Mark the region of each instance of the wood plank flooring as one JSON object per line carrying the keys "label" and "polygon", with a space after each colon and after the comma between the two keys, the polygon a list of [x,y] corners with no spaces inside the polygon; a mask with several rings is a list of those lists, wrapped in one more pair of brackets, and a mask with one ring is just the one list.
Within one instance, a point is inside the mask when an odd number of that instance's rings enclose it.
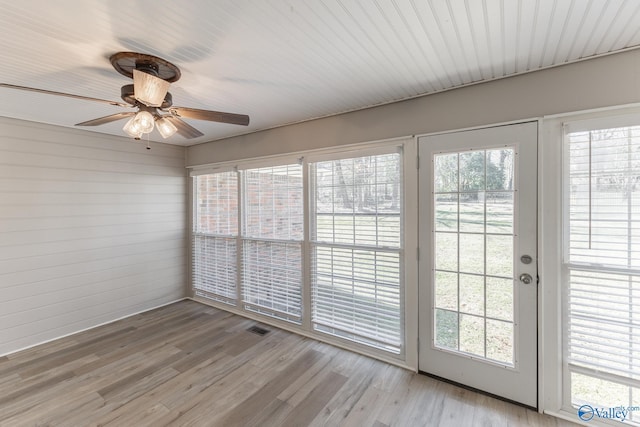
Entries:
{"label": "wood plank flooring", "polygon": [[192,301],[183,301],[11,355],[0,359],[0,426],[354,426],[568,426],[572,424],[417,374],[272,327],[266,327],[272,331],[263,337],[245,330],[256,322]]}

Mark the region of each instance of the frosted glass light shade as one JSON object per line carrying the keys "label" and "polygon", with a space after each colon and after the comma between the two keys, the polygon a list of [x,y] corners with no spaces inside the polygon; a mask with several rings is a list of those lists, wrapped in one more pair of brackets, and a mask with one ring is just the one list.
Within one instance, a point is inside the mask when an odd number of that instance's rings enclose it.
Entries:
{"label": "frosted glass light shade", "polygon": [[134,91],[134,97],[140,102],[148,106],[157,107],[161,106],[163,102],[170,85],[170,83],[162,79],[142,71],[134,69],[133,71]]}
{"label": "frosted glass light shade", "polygon": [[135,116],[134,116],[124,125],[123,129],[128,135],[136,139],[140,139],[142,135],[142,133],[139,127],[135,121]]}
{"label": "frosted glass light shade", "polygon": [[152,114],[147,111],[140,111],[126,123],[123,129],[127,134],[135,138],[140,138],[142,134],[149,133],[153,130],[154,126],[154,119]]}
{"label": "frosted glass light shade", "polygon": [[158,130],[162,137],[166,139],[176,133],[177,128],[169,119],[165,118],[161,118],[156,120],[156,125]]}
{"label": "frosted glass light shade", "polygon": [[149,133],[153,130],[154,126],[154,118],[152,114],[147,111],[140,111],[134,117],[138,124],[142,133]]}

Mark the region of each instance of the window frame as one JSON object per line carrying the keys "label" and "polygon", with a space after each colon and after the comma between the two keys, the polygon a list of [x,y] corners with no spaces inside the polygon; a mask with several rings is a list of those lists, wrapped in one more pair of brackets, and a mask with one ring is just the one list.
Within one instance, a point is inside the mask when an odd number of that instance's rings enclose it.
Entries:
{"label": "window frame", "polygon": [[[595,368],[572,363],[571,358],[569,325],[571,321],[570,315],[571,301],[571,282],[569,278],[571,272],[579,272],[583,274],[639,276],[637,268],[616,267],[608,264],[601,264],[590,261],[572,261],[570,257],[571,246],[570,237],[571,224],[570,213],[571,208],[570,171],[570,144],[569,137],[571,133],[596,131],[597,130],[636,126],[640,125],[640,114],[624,114],[567,121],[563,123],[562,142],[563,165],[562,176],[562,258],[561,262],[562,312],[563,321],[562,334],[562,383],[563,387],[562,398],[563,407],[568,411],[575,410],[573,402],[572,389],[572,374],[584,375],[599,380],[609,381],[640,389],[637,380],[632,380],[618,374],[603,372]],[[590,206],[587,208],[590,218],[594,208]],[[593,175],[590,169],[589,176],[590,184]],[[587,402],[597,406],[600,402]],[[620,402],[624,407],[626,402]]]}
{"label": "window frame", "polygon": [[[238,250],[241,261],[240,274],[238,285],[239,291],[239,302],[244,310],[256,313],[297,324],[301,324],[305,315],[302,291],[304,287],[304,242],[305,236],[304,223],[305,205],[302,161],[282,164],[247,168],[239,168],[239,179],[240,185],[238,190],[239,194],[238,198],[239,202],[238,206],[239,224],[239,242]],[[247,206],[248,192],[248,172],[287,167],[287,172],[289,167],[296,164],[300,165],[301,204],[303,220],[303,228],[299,240],[282,238],[272,236],[268,237],[254,235],[249,233],[247,222],[248,210]],[[252,291],[257,291],[256,286],[249,286],[244,279],[247,272],[248,261],[247,250],[253,243],[258,245],[261,243],[271,245],[299,246],[300,258],[300,316],[260,305],[246,300],[246,295]]]}
{"label": "window frame", "polygon": [[566,284],[567,280],[564,263],[567,258],[564,242],[569,237],[565,214],[565,204],[568,199],[564,183],[568,162],[564,136],[568,129],[576,130],[586,125],[593,124],[619,125],[625,123],[619,118],[627,116],[640,117],[640,104],[615,106],[583,111],[571,112],[544,116],[539,118],[538,187],[539,204],[538,209],[538,243],[540,285],[538,291],[539,344],[538,349],[539,371],[539,411],[575,423],[577,419],[576,410],[572,406],[568,379],[570,375],[566,366],[567,355],[565,341],[565,331],[568,324],[567,311],[565,305],[568,297]]}
{"label": "window frame", "polygon": [[[319,156],[313,156],[308,159],[309,171],[309,178],[312,182],[309,186],[310,191],[316,190],[315,178],[310,175],[316,169],[311,167],[318,163],[397,154],[399,158],[399,176],[400,204],[399,208],[400,232],[398,246],[372,245],[323,241],[313,237],[315,208],[316,198],[308,198],[310,226],[308,230],[309,252],[310,258],[315,253],[314,249],[320,248],[329,249],[349,250],[354,251],[353,260],[356,252],[368,251],[376,254],[397,254],[399,270],[399,309],[400,323],[399,327],[400,343],[397,354],[403,354],[405,350],[404,340],[401,338],[405,336],[405,314],[406,309],[405,298],[405,279],[402,270],[405,256],[404,183],[403,177],[404,173],[403,151],[402,146],[393,146],[389,147],[379,147],[367,150],[360,150],[356,152],[343,152],[339,154],[327,154]],[[312,328],[320,333],[338,336],[342,334],[349,335],[348,331],[330,332],[321,332],[318,322],[313,321],[314,311],[310,312]],[[373,343],[375,340],[359,334],[352,332],[354,342],[372,342],[372,347],[377,348]],[[310,291],[313,297],[314,290],[311,282]],[[384,347],[380,341],[378,349]],[[308,280],[313,281],[311,273]],[[324,325],[328,329],[332,328],[328,325]]]}
{"label": "window frame", "polygon": [[[237,255],[238,251],[238,246],[241,242],[240,239],[239,196],[240,176],[235,168],[215,168],[203,173],[190,172],[192,191],[189,193],[193,199],[190,205],[192,212],[190,216],[190,234],[190,276],[191,290],[194,297],[197,292],[209,294],[211,299],[230,306],[237,306],[240,301],[237,291],[240,279],[241,264]],[[206,233],[199,230],[197,225],[198,217],[198,208],[197,181],[200,176],[212,175],[231,172],[235,173],[236,183],[236,198],[237,212],[238,216],[237,221],[236,232],[228,235],[212,233]],[[215,240],[220,239],[235,240],[236,251],[235,274],[235,282],[236,294],[234,298],[202,290],[195,289],[195,276],[194,271],[196,267],[194,255],[197,237],[211,238]]]}

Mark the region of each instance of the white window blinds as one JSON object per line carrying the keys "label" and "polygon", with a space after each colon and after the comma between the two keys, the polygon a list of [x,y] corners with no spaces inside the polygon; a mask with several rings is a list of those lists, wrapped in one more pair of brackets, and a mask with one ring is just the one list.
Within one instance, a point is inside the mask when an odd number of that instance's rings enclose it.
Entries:
{"label": "white window blinds", "polygon": [[300,324],[302,315],[302,245],[304,220],[302,166],[298,164],[246,170],[242,171],[243,192],[242,275],[242,296],[245,309]]}
{"label": "white window blinds", "polygon": [[609,393],[617,405],[629,406],[640,397],[640,302],[640,126],[587,128],[573,131],[569,128],[566,134],[567,152],[567,167],[565,180],[568,235],[565,241],[565,268],[568,292],[566,307],[568,314],[568,364],[572,373],[572,403],[606,404],[594,394],[589,394],[588,389],[600,389],[602,395]]}
{"label": "white window blinds", "polygon": [[401,163],[399,153],[381,155],[317,162],[310,165],[313,199],[311,241],[311,271],[312,320],[315,330],[400,353],[402,339],[401,266],[402,237]]}
{"label": "white window blinds", "polygon": [[193,286],[196,295],[228,303],[235,304],[237,297],[237,264],[236,260],[238,227],[238,172],[223,172],[206,175],[201,175],[194,177],[194,209],[192,258]]}

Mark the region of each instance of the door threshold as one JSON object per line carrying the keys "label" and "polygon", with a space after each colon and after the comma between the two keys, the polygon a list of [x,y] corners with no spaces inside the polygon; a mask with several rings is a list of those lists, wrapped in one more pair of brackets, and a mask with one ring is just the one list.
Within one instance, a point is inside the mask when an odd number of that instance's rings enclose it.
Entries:
{"label": "door threshold", "polygon": [[538,412],[538,408],[515,401],[492,393],[463,384],[420,370],[419,369],[418,373],[442,382],[446,383],[474,392],[506,402],[512,404],[528,409],[533,411]]}

